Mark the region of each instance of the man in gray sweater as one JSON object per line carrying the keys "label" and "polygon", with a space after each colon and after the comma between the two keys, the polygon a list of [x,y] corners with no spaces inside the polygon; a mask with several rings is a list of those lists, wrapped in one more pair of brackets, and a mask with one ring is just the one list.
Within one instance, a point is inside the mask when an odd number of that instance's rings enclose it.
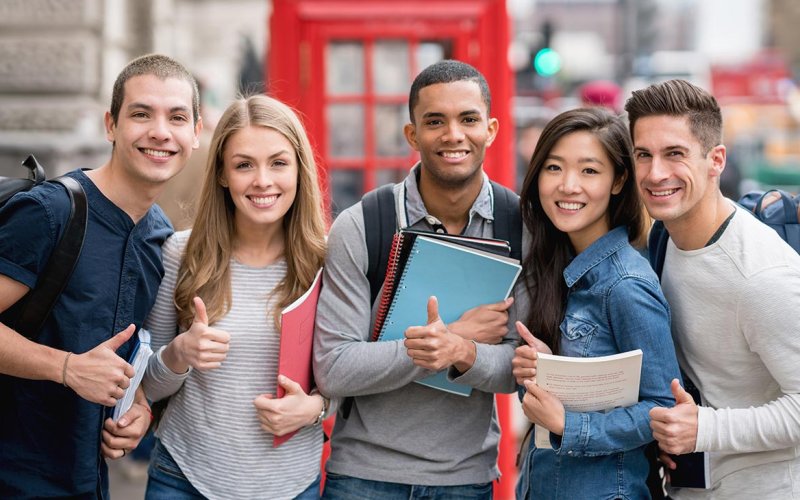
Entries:
{"label": "man in gray sweater", "polygon": [[[510,367],[517,337],[512,327],[516,307],[511,299],[470,310],[450,326],[437,322],[407,330],[405,340],[369,342],[376,304],[370,304],[370,288],[367,276],[368,261],[362,208],[360,202],[341,213],[330,230],[323,288],[319,301],[314,348],[314,371],[320,391],[331,397],[353,397],[353,403],[348,416],[339,411],[331,440],[331,455],[327,463],[327,480],[323,499],[366,498],[432,498],[491,499],[493,481],[500,475],[496,465],[499,431],[494,406],[494,392],[511,392],[515,389]],[[424,69],[411,86],[409,105],[411,121],[404,130],[408,142],[422,157],[405,180],[394,187],[398,226],[482,237],[493,237],[493,201],[490,183],[483,169],[484,153],[496,137],[498,121],[490,116],[490,94],[484,77],[471,66],[455,61],[442,61]],[[413,383],[442,369],[448,369],[452,380],[475,388],[467,398]]]}

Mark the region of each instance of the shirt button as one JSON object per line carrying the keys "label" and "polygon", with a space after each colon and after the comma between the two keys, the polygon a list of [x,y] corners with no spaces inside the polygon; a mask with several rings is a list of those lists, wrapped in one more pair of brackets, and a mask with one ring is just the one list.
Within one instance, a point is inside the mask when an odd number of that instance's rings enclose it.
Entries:
{"label": "shirt button", "polygon": [[574,453],[572,451],[568,451],[568,455],[572,455]]}

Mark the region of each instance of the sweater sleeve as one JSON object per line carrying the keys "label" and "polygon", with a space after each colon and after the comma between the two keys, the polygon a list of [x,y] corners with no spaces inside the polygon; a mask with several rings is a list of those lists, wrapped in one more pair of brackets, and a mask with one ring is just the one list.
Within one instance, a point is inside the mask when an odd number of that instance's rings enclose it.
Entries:
{"label": "sweater sleeve", "polygon": [[415,366],[407,354],[402,340],[374,342],[369,341],[372,320],[367,269],[367,254],[360,203],[340,214],[332,226],[328,238],[328,249],[324,271],[324,284],[319,298],[314,339],[314,356],[313,363],[316,382],[321,392],[332,398],[382,393],[397,389],[433,373]]}
{"label": "sweater sleeve", "polygon": [[163,350],[176,336],[178,331],[177,314],[174,304],[174,295],[178,272],[184,247],[188,236],[188,231],[172,235],[163,246],[163,257],[165,273],[158,292],[155,303],[145,323],[145,327],[151,332],[151,345],[154,352],[150,359],[142,383],[147,397],[152,401],[157,401],[169,396],[178,391],[191,371],[191,367],[185,374],[175,374],[164,363],[161,356]]}
{"label": "sweater sleeve", "polygon": [[762,374],[742,373],[742,377],[753,376],[763,376],[765,384],[758,384],[761,392],[775,391],[777,397],[763,405],[756,405],[743,408],[719,408],[701,407],[698,418],[698,432],[696,450],[701,451],[753,452],[781,449],[800,445],[800,370],[796,369],[800,357],[800,337],[797,330],[800,325],[800,270],[786,266],[780,266],[768,269],[750,278],[739,299],[736,315],[743,334],[751,351],[757,354],[763,363],[765,370]]}

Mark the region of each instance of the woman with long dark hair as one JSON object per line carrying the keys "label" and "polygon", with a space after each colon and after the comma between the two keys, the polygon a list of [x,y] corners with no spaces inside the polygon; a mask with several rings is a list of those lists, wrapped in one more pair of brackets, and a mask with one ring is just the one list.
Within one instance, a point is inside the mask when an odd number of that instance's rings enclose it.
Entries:
{"label": "woman with long dark hair", "polygon": [[[648,225],[636,188],[629,135],[621,120],[602,108],[582,108],[559,114],[543,130],[530,163],[521,195],[523,221],[531,235],[531,245],[523,267],[532,305],[525,325],[518,321],[517,328],[527,344],[517,348],[513,364],[518,383],[526,388],[522,403],[525,414],[533,422],[549,430],[550,447],[538,447],[533,438],[525,451],[517,492],[519,498],[575,499],[649,498],[646,481],[649,466],[643,450],[653,439],[649,425],[649,410],[656,405],[672,406],[675,402],[668,388],[669,382],[680,375],[671,338],[669,308],[663,296],[657,276],[631,243],[641,239]],[[567,412],[557,397],[534,384],[537,351],[577,357],[598,357],[639,349],[643,351],[639,403],[605,412]]]}

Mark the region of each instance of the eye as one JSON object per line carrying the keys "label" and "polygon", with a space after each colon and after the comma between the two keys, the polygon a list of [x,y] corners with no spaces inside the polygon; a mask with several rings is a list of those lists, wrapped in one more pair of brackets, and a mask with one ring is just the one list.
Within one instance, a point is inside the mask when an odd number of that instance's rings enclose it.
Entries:
{"label": "eye", "polygon": [[133,118],[147,118],[148,115],[144,112],[142,111],[138,111],[131,114],[132,119]]}
{"label": "eye", "polygon": [[273,162],[273,166],[278,167],[285,167],[289,165],[288,161],[287,161],[283,159],[277,159]]}
{"label": "eye", "polygon": [[667,154],[668,157],[676,158],[677,157],[683,157],[684,155],[682,151],[676,151],[669,151]]}
{"label": "eye", "polygon": [[238,169],[247,169],[252,167],[252,164],[249,162],[246,161],[236,164],[235,168]]}
{"label": "eye", "polygon": [[587,167],[583,169],[583,173],[589,174],[592,175],[600,173],[598,171],[598,170],[592,167]]}
{"label": "eye", "polygon": [[561,169],[559,165],[553,164],[548,164],[544,166],[544,170],[553,172],[560,171]]}
{"label": "eye", "polygon": [[640,151],[635,154],[635,158],[638,160],[639,159],[646,159],[651,157],[651,155],[650,154],[646,152]]}
{"label": "eye", "polygon": [[187,117],[183,115],[176,115],[172,117],[172,120],[175,121],[179,122],[184,123],[189,121],[188,117]]}
{"label": "eye", "polygon": [[466,117],[463,121],[466,123],[471,123],[469,124],[477,123],[481,120],[477,117],[471,116],[470,117]]}
{"label": "eye", "polygon": [[442,124],[442,121],[439,119],[432,119],[426,121],[425,124],[429,126],[436,126]]}

